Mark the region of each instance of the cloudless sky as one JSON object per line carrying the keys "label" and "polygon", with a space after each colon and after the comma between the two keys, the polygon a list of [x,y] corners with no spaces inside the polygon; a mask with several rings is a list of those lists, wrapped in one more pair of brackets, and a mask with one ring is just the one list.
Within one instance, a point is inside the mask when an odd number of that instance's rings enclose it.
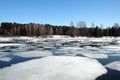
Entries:
{"label": "cloudless sky", "polygon": [[56,25],[69,25],[71,20],[72,21],[76,24],[76,22],[81,21],[85,21],[89,27],[93,21],[94,22],[96,26],[97,25],[103,24],[105,27],[110,26],[112,26],[115,22],[120,23],[120,0],[0,0],[0,22],[13,22],[24,23],[28,23],[32,22],[34,23],[38,23],[47,24],[45,23]]}

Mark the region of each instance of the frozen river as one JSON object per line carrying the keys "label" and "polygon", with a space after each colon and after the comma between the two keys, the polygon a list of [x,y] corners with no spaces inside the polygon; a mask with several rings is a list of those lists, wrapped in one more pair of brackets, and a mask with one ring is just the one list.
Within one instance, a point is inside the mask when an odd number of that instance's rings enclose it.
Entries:
{"label": "frozen river", "polygon": [[[120,80],[120,37],[115,37],[117,38],[111,37],[93,38],[81,37],[77,37],[73,38],[66,36],[54,36],[53,38],[49,38],[33,37],[0,37],[0,71],[2,71],[4,73],[8,71],[11,71],[7,69],[12,69],[12,67],[18,67],[21,64],[18,63],[21,63],[22,66],[24,64],[22,63],[29,64],[26,62],[34,61],[35,60],[41,60],[40,62],[41,62],[39,66],[41,67],[42,63],[43,65],[42,61],[46,61],[47,60],[42,60],[43,59],[47,57],[53,57],[53,58],[53,60],[50,59],[50,61],[52,61],[56,60],[56,58],[54,59],[54,57],[58,56],[66,57],[73,57],[70,59],[70,63],[72,58],[74,60],[74,57],[79,57],[84,59],[80,59],[81,60],[86,61],[86,57],[87,59],[91,59],[87,61],[89,62],[91,60],[95,60],[104,68],[105,68],[107,72],[103,69],[103,73],[100,74],[102,75],[97,76],[96,80]],[[71,72],[73,69],[73,72],[74,74],[74,70],[73,66],[72,68],[70,66]],[[80,62],[79,61],[80,65],[74,64],[81,67],[82,63]],[[87,75],[83,73],[82,75],[81,73],[79,74],[83,76],[86,75],[85,78]],[[79,79],[76,78],[76,80],[82,79],[84,80],[85,79],[80,77]],[[68,80],[70,78],[66,78],[65,76],[64,80]],[[95,79],[92,77],[87,80]],[[88,69],[88,74],[91,73],[93,71],[89,72],[89,70]],[[86,67],[90,68],[88,67],[90,66],[85,66],[85,70],[86,68]],[[2,76],[2,73],[0,73],[0,77]],[[9,79],[10,76],[7,77],[9,78],[5,79],[5,80]],[[75,59],[76,61],[79,60],[79,59]],[[65,65],[68,62],[64,63]],[[56,65],[56,63],[52,64],[55,65]],[[62,69],[65,70],[66,70],[66,68]],[[0,78],[0,79],[1,80],[4,78]],[[74,68],[76,68],[75,70],[78,68],[76,67]],[[44,79],[43,75],[42,77],[42,78]],[[33,64],[34,66],[34,63],[32,62]],[[63,80],[62,77],[61,80]],[[69,65],[71,66],[72,64]],[[72,75],[75,76],[77,75]],[[51,80],[53,79],[48,79]],[[69,62],[69,58],[68,59]],[[64,60],[62,61],[64,62]],[[47,62],[49,63],[51,62]],[[76,62],[72,62],[74,63]],[[95,71],[97,71],[96,69]],[[99,69],[98,71],[100,71]],[[42,74],[41,72],[40,74]],[[61,75],[63,75],[62,73]],[[25,80],[27,80],[26,78]],[[79,68],[78,69],[79,71]]]}

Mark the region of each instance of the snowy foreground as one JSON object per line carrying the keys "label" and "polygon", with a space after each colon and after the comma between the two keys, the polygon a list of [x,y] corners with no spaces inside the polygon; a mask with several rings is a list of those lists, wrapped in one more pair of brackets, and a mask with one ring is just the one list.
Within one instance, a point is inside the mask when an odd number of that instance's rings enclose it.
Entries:
{"label": "snowy foreground", "polygon": [[68,36],[60,36],[56,35],[58,36],[53,36],[52,38],[32,37],[0,37],[0,80],[94,80],[100,76],[107,73],[107,68],[114,70],[120,71],[120,37],[115,38],[113,37],[92,38],[82,37],[78,37],[72,38]]}
{"label": "snowy foreground", "polygon": [[50,56],[52,57],[47,57],[39,59],[37,59],[21,63],[13,65],[10,67],[5,68],[0,70],[0,80],[94,80],[99,76],[107,72],[105,68],[97,61],[95,59],[91,59],[83,57],[76,57],[60,56]]}

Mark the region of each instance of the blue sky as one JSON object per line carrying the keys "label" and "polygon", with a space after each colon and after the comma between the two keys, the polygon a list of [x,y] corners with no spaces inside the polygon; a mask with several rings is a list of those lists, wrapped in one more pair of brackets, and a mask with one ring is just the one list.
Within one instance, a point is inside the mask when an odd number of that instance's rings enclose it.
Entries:
{"label": "blue sky", "polygon": [[47,24],[45,23],[56,25],[69,25],[71,20],[72,21],[75,23],[79,21],[85,21],[89,27],[93,21],[94,22],[96,26],[97,25],[103,24],[105,26],[112,26],[115,22],[120,23],[120,0],[0,0],[0,22],[13,22],[24,23],[28,23],[32,22],[34,23],[38,23]]}

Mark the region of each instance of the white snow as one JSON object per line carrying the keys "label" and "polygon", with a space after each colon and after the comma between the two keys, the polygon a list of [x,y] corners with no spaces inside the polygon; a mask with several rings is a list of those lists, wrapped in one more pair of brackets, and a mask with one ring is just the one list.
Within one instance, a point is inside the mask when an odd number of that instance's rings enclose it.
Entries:
{"label": "white snow", "polygon": [[13,37],[14,39],[21,40],[31,40],[36,38],[34,37],[26,37],[23,36],[19,37]]}
{"label": "white snow", "polygon": [[91,59],[83,57],[76,57],[60,56],[52,56],[50,57],[45,57],[40,59],[36,59],[29,61],[25,61],[27,62],[20,63],[13,65],[10,67],[8,67],[0,69],[0,80],[95,80],[97,77],[102,75],[103,74],[107,73],[106,69],[96,60],[95,59]]}
{"label": "white snow", "polygon": [[110,51],[120,51],[120,46],[112,45],[108,45],[110,46],[102,46],[102,48]]}
{"label": "white snow", "polygon": [[111,69],[120,71],[120,61],[114,61],[114,62],[108,64],[105,66]]}
{"label": "white snow", "polygon": [[70,38],[70,36],[62,35],[52,35],[52,38]]}
{"label": "white snow", "polygon": [[89,53],[82,53],[82,55],[83,55],[90,58],[108,58],[108,55],[100,53],[91,53],[87,52]]}
{"label": "white snow", "polygon": [[0,42],[11,42],[12,40],[12,38],[8,37],[0,37]]}
{"label": "white snow", "polygon": [[52,56],[52,52],[48,51],[29,51],[25,52],[21,52],[15,53],[13,54],[19,56],[24,57],[39,57]]}
{"label": "white snow", "polygon": [[24,45],[24,44],[12,43],[0,43],[0,47],[11,46],[17,46]]}
{"label": "white snow", "polygon": [[98,50],[96,51],[100,50],[100,49],[96,47],[86,46],[85,45],[84,49],[91,50],[96,50],[94,51]]}
{"label": "white snow", "polygon": [[101,37],[103,38],[90,38],[89,40],[93,42],[110,42],[114,39],[110,38],[112,39],[105,37]]}

